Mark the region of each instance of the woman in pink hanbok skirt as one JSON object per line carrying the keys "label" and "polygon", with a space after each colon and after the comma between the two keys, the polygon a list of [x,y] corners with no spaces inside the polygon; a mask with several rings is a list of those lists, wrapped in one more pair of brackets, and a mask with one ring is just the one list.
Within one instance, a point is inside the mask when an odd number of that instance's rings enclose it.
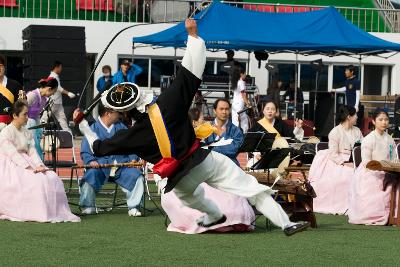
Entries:
{"label": "woman in pink hanbok skirt", "polygon": [[366,169],[366,164],[372,160],[380,161],[383,160],[394,160],[395,154],[395,144],[393,138],[385,132],[389,123],[389,116],[385,111],[379,110],[373,114],[373,122],[376,129],[366,136],[362,142],[361,150],[362,162],[358,168],[351,182],[351,194],[349,211],[348,215],[349,219],[349,223],[357,224],[376,225],[383,225],[387,224],[389,215],[389,205],[391,186],[388,186],[384,191],[383,184],[385,173],[381,171],[374,171]]}
{"label": "woman in pink hanbok skirt", "polygon": [[[161,198],[161,205],[168,216],[171,222],[168,227],[168,231],[172,231],[189,234],[201,233],[207,231],[216,231],[220,232],[237,231],[250,231],[254,229],[252,224],[255,220],[255,215],[253,210],[246,198],[227,193],[214,188],[204,183],[198,185],[204,189],[204,198],[208,199],[215,203],[219,209],[227,218],[224,223],[205,228],[198,225],[197,220],[203,216],[202,212],[185,206],[173,191],[163,194]],[[200,110],[196,108],[192,108],[189,112],[189,117],[192,119],[192,123],[194,127],[201,125],[202,119],[202,115]],[[166,183],[166,179],[159,182],[159,187],[164,187],[160,184]],[[156,182],[162,178],[155,177]]]}
{"label": "woman in pink hanbok skirt", "polygon": [[52,170],[48,172],[36,151],[34,141],[30,132],[24,127],[28,119],[28,108],[26,102],[18,100],[14,105],[13,110],[13,121],[1,131],[0,136],[0,201],[0,219],[16,221],[55,222],[79,222],[80,218],[72,214],[67,199],[61,179]]}
{"label": "woman in pink hanbok skirt", "polygon": [[314,200],[313,205],[315,212],[330,214],[337,214],[342,215],[348,210],[350,182],[354,175],[353,163],[349,162],[352,149],[355,143],[362,139],[362,132],[355,126],[357,119],[357,115],[354,107],[344,106],[339,109],[338,119],[340,124],[331,130],[329,134],[329,149],[318,151],[311,166],[309,174],[309,178],[317,196]]}
{"label": "woman in pink hanbok skirt", "polygon": [[216,231],[220,232],[237,231],[241,232],[246,231],[252,231],[254,228],[252,224],[255,220],[255,215],[253,210],[246,198],[241,197],[215,189],[209,186],[205,183],[198,185],[204,188],[204,197],[214,202],[222,212],[226,215],[227,219],[224,223],[206,228],[199,226],[196,221],[199,218],[203,215],[200,211],[188,207],[182,204],[173,191],[167,193],[162,195],[161,202],[163,208],[168,215],[171,222],[166,230],[188,234],[202,233],[208,231]]}

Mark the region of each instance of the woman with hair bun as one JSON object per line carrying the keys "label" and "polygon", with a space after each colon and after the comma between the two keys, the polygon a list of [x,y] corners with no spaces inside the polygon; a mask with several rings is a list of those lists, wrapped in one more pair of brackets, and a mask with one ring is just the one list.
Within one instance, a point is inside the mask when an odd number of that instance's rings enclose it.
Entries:
{"label": "woman with hair bun", "polygon": [[358,142],[360,142],[363,137],[360,129],[354,126],[357,121],[356,108],[349,106],[343,106],[339,108],[338,119],[339,124],[330,131],[329,136],[329,149],[318,151],[312,163],[309,174],[309,179],[315,191],[317,196],[314,200],[313,204],[315,212],[330,214],[336,214],[343,215],[348,209],[349,193],[350,181],[354,174],[353,162],[349,162],[353,147]]}
{"label": "woman with hair bun", "polygon": [[[48,77],[39,81],[39,88],[38,88],[27,93],[28,113],[28,117],[27,128],[32,127],[38,125],[40,122],[40,114],[41,112],[48,102],[48,98],[56,92],[58,87],[58,83],[56,79],[52,77]],[[38,153],[43,161],[43,152],[40,146],[40,142],[42,135],[42,128],[32,130],[35,143],[35,147]]]}
{"label": "woman with hair bun", "polygon": [[391,186],[385,186],[385,173],[382,171],[374,171],[366,168],[366,164],[372,160],[380,161],[385,160],[392,161],[396,158],[395,143],[393,139],[386,131],[389,124],[389,117],[386,111],[379,109],[373,113],[373,123],[376,129],[369,133],[363,140],[361,146],[361,153],[362,161],[351,181],[350,189],[349,218],[349,223],[356,224],[379,225],[387,225],[390,208],[390,198]]}
{"label": "woman with hair bun", "polygon": [[32,134],[25,128],[28,118],[28,107],[26,101],[19,100],[14,103],[12,110],[13,121],[0,132],[0,144],[1,148],[0,153],[0,220],[23,221],[48,222],[79,222],[80,218],[72,214],[68,202],[65,192],[63,183],[56,173],[47,169],[39,157],[35,149]]}

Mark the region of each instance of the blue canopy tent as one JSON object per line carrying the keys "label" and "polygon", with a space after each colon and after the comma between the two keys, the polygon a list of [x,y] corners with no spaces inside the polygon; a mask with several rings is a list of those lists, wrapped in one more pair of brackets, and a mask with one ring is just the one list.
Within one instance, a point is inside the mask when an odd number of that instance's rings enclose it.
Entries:
{"label": "blue canopy tent", "polygon": [[[224,4],[218,1],[213,1],[208,7],[196,15],[199,34],[205,41],[208,49],[227,49],[253,51],[266,51],[270,53],[296,53],[296,66],[295,85],[298,81],[298,54],[306,55],[317,54],[331,56],[346,55],[350,56],[357,55],[361,66],[361,59],[366,56],[390,53],[389,57],[397,54],[400,50],[400,44],[387,41],[374,36],[360,29],[347,20],[333,7],[310,12],[290,13],[268,13],[246,10]],[[182,48],[186,46],[187,35],[183,21],[175,26],[154,34],[133,38],[133,42],[158,47],[167,47]],[[297,114],[297,92],[295,92],[295,114]]]}
{"label": "blue canopy tent", "polygon": [[[259,50],[265,50],[269,52],[292,52],[304,54],[347,55],[351,54],[366,55],[373,55],[390,52],[400,51],[400,44],[389,42],[376,37],[358,28],[346,19],[333,7],[326,8],[316,11],[296,13],[268,13],[246,10],[214,1],[211,5],[195,16],[200,34],[205,41],[208,49],[227,49],[252,51]],[[173,47],[177,48],[184,47],[187,39],[187,34],[183,22],[158,33],[146,36],[133,38],[133,42],[162,47]]]}

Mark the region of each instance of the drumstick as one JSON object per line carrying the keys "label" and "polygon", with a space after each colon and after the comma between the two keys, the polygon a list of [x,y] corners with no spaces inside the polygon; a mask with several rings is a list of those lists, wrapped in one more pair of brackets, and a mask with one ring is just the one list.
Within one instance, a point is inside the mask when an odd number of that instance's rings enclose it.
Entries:
{"label": "drumstick", "polygon": [[87,168],[87,169],[94,168],[104,168],[121,167],[139,167],[143,166],[143,164],[138,162],[128,162],[126,163],[106,164],[99,164],[99,165],[95,167],[90,165],[91,164],[83,165],[77,165],[72,167],[72,169],[76,169]]}

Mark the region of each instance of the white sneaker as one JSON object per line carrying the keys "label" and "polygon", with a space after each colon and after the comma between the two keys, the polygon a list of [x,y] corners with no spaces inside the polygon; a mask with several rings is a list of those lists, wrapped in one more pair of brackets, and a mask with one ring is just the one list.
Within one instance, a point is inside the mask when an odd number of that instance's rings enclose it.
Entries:
{"label": "white sneaker", "polygon": [[96,214],[96,208],[92,207],[86,207],[88,208],[83,208],[81,212],[81,214],[86,215]]}
{"label": "white sneaker", "polygon": [[129,216],[137,217],[142,216],[141,212],[137,209],[135,208],[133,208],[129,210],[128,213]]}

